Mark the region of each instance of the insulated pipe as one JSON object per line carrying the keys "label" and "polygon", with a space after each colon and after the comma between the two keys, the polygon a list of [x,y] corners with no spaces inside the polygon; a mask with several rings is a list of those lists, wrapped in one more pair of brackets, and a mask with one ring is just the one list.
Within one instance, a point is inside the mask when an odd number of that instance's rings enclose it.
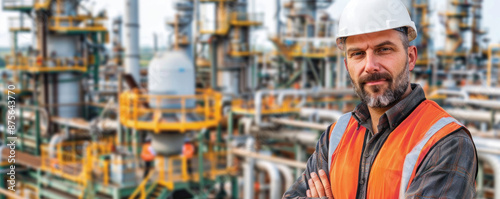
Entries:
{"label": "insulated pipe", "polygon": [[454,117],[460,120],[474,121],[483,122],[487,122],[489,123],[493,121],[495,124],[500,122],[500,113],[495,114],[491,111],[472,110],[456,109],[445,109],[445,111]]}
{"label": "insulated pipe", "polygon": [[489,108],[497,110],[500,110],[500,101],[492,100],[475,100],[465,99],[467,100],[456,98],[449,98],[451,99],[446,99],[445,102],[460,106],[461,105],[473,105],[480,106],[484,108]]}
{"label": "insulated pipe", "polygon": [[[301,144],[309,146],[315,146],[318,140],[317,139],[318,135],[314,132],[307,131],[287,130],[286,129],[279,132],[271,131],[260,130],[258,131],[253,131],[255,136],[256,135],[260,137],[261,137],[278,139],[287,141],[289,142]],[[326,131],[326,128],[322,129]]]}
{"label": "insulated pipe", "polygon": [[[493,178],[495,182],[500,182],[500,156],[496,155],[486,154],[478,153],[478,159],[483,161],[491,165],[492,168],[494,173],[494,177]],[[495,199],[500,199],[500,183],[495,183],[494,187]]]}
{"label": "insulated pipe", "polygon": [[140,68],[139,61],[140,57],[139,50],[139,6],[138,0],[126,0],[126,12],[124,21],[126,38],[125,41],[125,72],[132,75],[136,82],[139,84],[140,80]]}
{"label": "insulated pipe", "polygon": [[[244,199],[254,199],[254,182],[255,174],[254,169],[255,161],[253,157],[251,156],[245,156],[245,162],[243,166],[244,178],[244,182],[245,182],[243,186],[244,192]],[[254,153],[255,149],[255,140],[253,137],[249,137],[246,141],[246,146],[247,150],[253,153]]]}
{"label": "insulated pipe", "polygon": [[240,119],[239,118],[238,125],[243,124],[244,128],[243,129],[245,135],[248,135],[250,133],[250,129],[252,124],[253,119],[249,117],[244,117]]}
{"label": "insulated pipe", "polygon": [[292,169],[291,170],[288,166],[280,164],[276,164],[277,169],[279,170],[284,180],[285,188],[285,190],[283,190],[283,194],[284,193],[286,189],[287,189],[293,185],[294,181]]}
{"label": "insulated pipe", "polygon": [[250,157],[258,159],[266,160],[272,162],[289,166],[294,168],[305,169],[306,169],[306,163],[288,159],[264,155],[251,151],[243,149],[234,148],[229,152],[232,154],[243,157],[248,158]]}
{"label": "insulated pipe", "polygon": [[301,108],[300,112],[300,116],[310,118],[308,117],[313,117],[319,119],[329,119],[331,123],[332,122],[337,121],[343,114],[342,112],[335,110],[318,109],[314,108]]}
{"label": "insulated pipe", "polygon": [[320,124],[313,122],[308,122],[304,121],[287,119],[279,118],[271,118],[270,120],[275,123],[280,124],[297,127],[306,128],[315,130],[319,130],[321,131],[326,130],[326,128],[331,124]]}
{"label": "insulated pipe", "polygon": [[[272,199],[277,199],[281,198],[281,194],[282,184],[281,179],[280,172],[276,166],[272,163],[267,161],[261,160],[257,161],[256,162],[256,166],[258,169],[265,170],[269,176],[270,182],[269,181],[270,187],[270,193],[269,198]],[[253,183],[250,184],[253,185]]]}
{"label": "insulated pipe", "polygon": [[68,132],[66,128],[65,133],[57,133],[56,135],[52,136],[50,141],[49,144],[48,151],[49,155],[49,158],[56,158],[56,154],[57,150],[56,145],[62,142],[68,138],[69,130]]}
{"label": "insulated pipe", "polygon": [[500,88],[496,87],[492,87],[474,86],[466,86],[461,88],[464,90],[468,93],[480,94],[494,96],[500,96]]}
{"label": "insulated pipe", "polygon": [[[496,139],[486,138],[484,138],[476,136],[472,136],[474,142],[477,148],[486,149],[495,149],[500,150],[500,140]],[[500,192],[498,192],[499,193],[500,195]]]}
{"label": "insulated pipe", "polygon": [[439,89],[441,90],[437,90],[431,93],[430,96],[431,96],[439,94],[444,95],[454,95],[460,96],[464,97],[462,98],[467,100],[469,97],[467,93],[463,90],[453,90]]}

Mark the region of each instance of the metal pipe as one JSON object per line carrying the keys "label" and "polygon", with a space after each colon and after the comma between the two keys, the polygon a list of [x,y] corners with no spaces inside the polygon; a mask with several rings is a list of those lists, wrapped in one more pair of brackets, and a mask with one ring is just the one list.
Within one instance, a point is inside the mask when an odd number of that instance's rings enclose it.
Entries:
{"label": "metal pipe", "polygon": [[[244,178],[244,182],[245,182],[243,186],[244,192],[244,199],[254,199],[254,176],[255,178],[254,172],[254,168],[255,162],[254,157],[250,156],[244,156],[245,158],[245,162],[243,166]],[[255,139],[251,137],[249,137],[246,141],[246,146],[247,150],[244,150],[254,154],[255,147]],[[238,149],[233,149],[233,151],[237,150]]]}
{"label": "metal pipe", "polygon": [[452,90],[440,89],[431,93],[430,96],[441,94],[442,95],[453,95],[462,96],[464,100],[465,99],[469,99],[469,97],[468,93],[463,90]]}
{"label": "metal pipe", "polygon": [[[290,142],[295,143],[311,146],[315,146],[318,140],[317,139],[317,133],[309,131],[287,130],[286,129],[279,132],[273,131],[267,131],[259,129],[260,130],[253,130],[254,134],[260,137],[264,138],[271,138],[283,140]],[[326,131],[326,128],[322,129]]]}
{"label": "metal pipe", "polygon": [[460,120],[475,121],[483,122],[487,122],[489,123],[493,121],[495,124],[500,122],[500,113],[494,114],[494,112],[492,111],[471,110],[462,109],[454,108],[456,109],[445,109],[445,111],[454,117]]}
{"label": "metal pipe", "polygon": [[304,121],[287,119],[279,118],[271,118],[270,120],[275,123],[280,124],[291,126],[298,127],[306,128],[316,130],[326,130],[326,128],[331,124],[320,124],[312,122],[308,122]]}
{"label": "metal pipe", "polygon": [[127,38],[125,40],[125,72],[132,75],[136,82],[140,83],[140,68],[139,61],[140,57],[139,50],[139,5],[138,0],[126,0],[126,12],[124,22],[125,20],[125,34]]}
{"label": "metal pipe", "polygon": [[235,155],[248,158],[249,157],[265,160],[276,163],[286,165],[291,167],[296,168],[306,169],[306,162],[302,162],[291,160],[284,158],[280,158],[271,156],[263,155],[258,153],[243,149],[232,149],[231,153]]}
{"label": "metal pipe", "polygon": [[[317,119],[329,119],[331,123],[332,122],[337,121],[343,114],[342,112],[335,110],[320,109],[314,108],[301,108],[300,111],[300,116],[310,118],[308,117],[313,117]],[[316,120],[312,120],[316,122],[318,121]]]}
{"label": "metal pipe", "polygon": [[445,102],[450,103],[454,105],[460,106],[461,105],[473,105],[480,106],[484,108],[488,108],[498,110],[500,110],[500,101],[494,100],[469,100],[471,99],[465,100],[457,98],[449,98],[451,99],[446,99]]}
{"label": "metal pipe", "polygon": [[476,146],[476,148],[481,149],[488,149],[492,150],[493,149],[500,150],[500,140],[498,139],[483,138],[481,137],[476,136],[472,136],[474,142]]}
{"label": "metal pipe", "polygon": [[[291,168],[285,165],[277,164],[276,165],[277,169],[280,171],[283,178],[284,179],[285,189],[287,189],[293,185],[294,181],[292,169],[289,169]],[[283,190],[283,194],[284,192],[286,190]]]}
{"label": "metal pipe", "polygon": [[[495,182],[500,182],[500,156],[497,155],[485,154],[478,153],[478,159],[487,163],[490,164],[492,168],[494,173],[493,178]],[[494,187],[495,199],[500,199],[500,183],[495,183]]]}
{"label": "metal pipe", "polygon": [[[269,176],[270,182],[269,181],[270,187],[270,193],[269,198],[272,199],[277,199],[281,198],[281,189],[282,185],[281,180],[280,173],[277,167],[272,163],[267,161],[261,160],[257,161],[256,162],[256,166],[258,169],[265,170]],[[250,184],[253,185],[253,184],[254,183]]]}
{"label": "metal pipe", "polygon": [[49,154],[49,158],[55,158],[57,150],[56,145],[62,142],[68,138],[69,136],[68,137],[69,132],[67,131],[64,133],[58,133],[55,135],[51,137],[49,144],[48,152]]}
{"label": "metal pipe", "polygon": [[476,86],[466,86],[461,88],[466,91],[468,93],[480,94],[492,96],[500,96],[500,88],[496,87],[492,87]]}

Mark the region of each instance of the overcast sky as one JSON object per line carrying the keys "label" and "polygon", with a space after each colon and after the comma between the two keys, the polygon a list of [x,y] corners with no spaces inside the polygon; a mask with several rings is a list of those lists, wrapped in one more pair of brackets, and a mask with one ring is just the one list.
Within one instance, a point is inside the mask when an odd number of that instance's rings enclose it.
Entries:
{"label": "overcast sky", "polygon": [[[165,47],[167,43],[167,36],[169,33],[165,24],[166,18],[174,15],[172,0],[140,0],[140,42],[141,46],[152,46],[154,33],[158,34],[160,47]],[[253,40],[259,43],[263,43],[267,42],[267,34],[275,32],[275,19],[276,5],[275,1],[265,0],[248,0],[250,3],[248,8],[250,12],[265,12],[265,27],[255,34]],[[500,43],[500,11],[500,1],[496,0],[484,0],[483,7],[483,14],[484,20],[482,25],[489,31],[488,35],[492,40],[492,42]],[[86,6],[97,12],[102,9],[106,9],[109,17],[111,19],[124,14],[125,0],[84,0]],[[8,18],[14,16],[18,16],[17,12],[7,12],[2,9],[0,12],[0,47],[9,47],[11,42],[11,37],[8,31]],[[437,36],[435,43],[437,48],[443,45],[444,41],[444,29],[442,25],[438,23],[438,18],[436,13],[432,18],[433,28]],[[327,11],[333,18],[338,18],[343,8],[349,0],[335,0]],[[445,10],[445,0],[431,0],[431,11],[437,13]],[[25,44],[32,42],[29,36],[20,36],[18,41]],[[107,25],[112,24],[110,19]],[[284,2],[288,0],[280,0]]]}

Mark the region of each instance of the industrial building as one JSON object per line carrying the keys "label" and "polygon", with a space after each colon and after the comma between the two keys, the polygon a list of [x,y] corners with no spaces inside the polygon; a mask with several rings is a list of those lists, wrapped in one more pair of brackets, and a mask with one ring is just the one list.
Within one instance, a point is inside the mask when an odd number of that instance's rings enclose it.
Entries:
{"label": "industrial building", "polygon": [[[8,29],[11,43],[9,51],[3,58],[6,67],[0,69],[0,141],[0,198],[246,198],[280,198],[305,169],[307,159],[314,151],[319,135],[344,113],[351,111],[360,101],[353,89],[344,61],[344,53],[336,47],[335,37],[338,20],[328,10],[336,0],[277,0],[268,2],[276,7],[275,13],[255,13],[248,7],[253,0],[177,0],[170,2],[175,13],[165,13],[164,28],[170,32],[167,49],[156,48],[146,67],[140,67],[143,56],[139,40],[141,26],[139,8],[145,1],[123,0],[124,16],[110,16],[104,11],[95,12],[78,0],[1,0],[2,12],[16,13],[17,17],[9,18]],[[500,42],[487,39],[488,27],[500,25],[483,23],[483,0],[446,0],[446,11],[436,13],[431,7],[433,0],[403,0],[417,26],[419,36],[411,44],[417,46],[419,55],[415,69],[411,74],[411,81],[423,85],[427,98],[435,101],[470,130],[478,153],[479,165],[476,189],[478,198],[500,198],[500,158]],[[250,36],[261,29],[272,29],[274,33],[265,36],[273,46],[272,50],[263,50]],[[141,156],[146,143],[152,147],[155,157],[149,173]],[[195,151],[192,157],[182,156],[185,143],[193,143]],[[439,25],[444,31],[443,40],[436,40],[432,30]],[[18,38],[28,34],[32,40],[29,46],[19,46]],[[265,20],[264,15],[276,15],[273,28]],[[434,49],[435,42],[443,42],[444,49]],[[430,21],[431,15],[438,15],[441,23]]]}

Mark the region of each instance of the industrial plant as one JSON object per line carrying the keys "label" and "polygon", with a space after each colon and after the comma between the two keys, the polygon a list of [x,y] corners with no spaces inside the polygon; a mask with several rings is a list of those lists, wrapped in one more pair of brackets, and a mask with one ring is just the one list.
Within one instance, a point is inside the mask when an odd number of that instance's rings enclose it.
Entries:
{"label": "industrial plant", "polygon": [[[279,199],[303,174],[309,157],[313,154],[320,135],[344,114],[351,111],[361,102],[354,89],[344,59],[346,54],[336,46],[339,13],[332,13],[331,6],[341,0],[277,0],[264,2],[276,8],[273,12],[255,12],[251,7],[257,0],[166,0],[174,11],[159,19],[169,35],[154,42],[165,41],[166,48],[153,47],[148,56],[139,42],[141,28],[140,19],[146,13],[138,12],[141,5],[150,1],[128,0],[119,1],[124,8],[120,16],[109,16],[106,11],[95,10],[82,0],[1,0],[2,13],[15,13],[15,17],[8,17],[6,27],[10,46],[0,57],[0,199],[35,198],[65,199],[70,198],[190,198]],[[421,85],[428,99],[432,100],[469,129],[475,145],[479,162],[476,183],[476,198],[500,198],[500,41],[488,37],[491,27],[500,25],[484,23],[484,2],[497,0],[402,0],[418,30],[418,37],[409,44],[417,46],[418,56],[410,81]],[[267,46],[252,38],[255,33],[265,34]],[[433,7],[436,1],[446,4],[444,11]],[[21,37],[32,38],[28,45],[18,42]],[[442,29],[441,39],[437,39],[435,28]],[[275,16],[272,23],[266,20],[269,15]]]}

